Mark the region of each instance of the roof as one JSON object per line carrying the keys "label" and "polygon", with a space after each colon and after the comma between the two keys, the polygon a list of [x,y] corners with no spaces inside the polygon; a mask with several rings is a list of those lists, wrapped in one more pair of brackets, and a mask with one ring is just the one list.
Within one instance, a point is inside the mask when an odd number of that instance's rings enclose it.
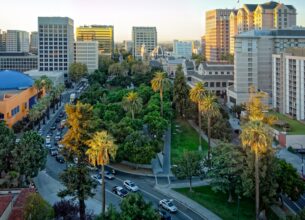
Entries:
{"label": "roof", "polygon": [[250,11],[252,12],[256,10],[254,9],[256,9],[258,5],[256,4],[244,4],[245,8],[246,8]]}
{"label": "roof", "polygon": [[241,34],[236,35],[237,38],[242,37],[247,37],[245,38],[252,37],[250,38],[256,37],[258,38],[262,36],[279,37],[294,37],[305,38],[305,30],[304,28],[300,28],[296,29],[290,28],[290,29],[272,30],[252,30],[245,32],[239,33]]}
{"label": "roof", "polygon": [[37,55],[29,53],[23,52],[17,53],[19,52],[0,52],[0,56],[3,57],[1,56],[6,57],[16,57],[14,56],[23,57],[33,56],[37,57]]}
{"label": "roof", "polygon": [[279,3],[277,2],[272,1],[262,4],[260,4],[261,7],[265,9],[273,9],[277,7]]}
{"label": "roof", "polygon": [[172,60],[168,60],[168,64],[179,65],[177,64],[182,64],[184,60],[185,59],[176,59]]}
{"label": "roof", "polygon": [[286,7],[290,9],[295,10],[295,7],[292,5],[285,5]]}
{"label": "roof", "polygon": [[187,74],[188,72],[187,76],[195,77],[204,81],[215,80],[233,80],[234,78],[234,76],[232,75],[200,75],[198,74],[194,71],[188,71]]}
{"label": "roof", "polygon": [[12,200],[13,199],[13,195],[3,195],[5,196],[0,196],[0,218],[5,211],[8,206]]}
{"label": "roof", "polygon": [[3,70],[5,71],[0,71],[0,90],[19,90],[28,88],[33,86],[34,82],[32,78],[29,77],[29,76],[19,72],[10,70]]}
{"label": "roof", "polygon": [[233,71],[234,69],[234,65],[232,64],[219,64],[221,63],[215,64],[210,64],[206,62],[205,62],[200,63],[203,65],[203,69],[206,70],[213,70],[213,71],[217,70],[222,71],[220,70],[227,71]]}

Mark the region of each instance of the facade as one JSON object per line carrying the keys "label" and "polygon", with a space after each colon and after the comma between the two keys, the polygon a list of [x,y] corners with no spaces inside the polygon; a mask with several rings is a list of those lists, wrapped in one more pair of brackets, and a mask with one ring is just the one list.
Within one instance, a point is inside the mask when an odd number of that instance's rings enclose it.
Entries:
{"label": "facade", "polygon": [[38,53],[39,60],[38,61],[38,70],[42,72],[62,71],[66,73],[68,72],[69,65],[74,62],[74,39],[73,20],[67,17],[38,17],[39,48]]}
{"label": "facade", "polygon": [[143,51],[143,45],[145,45],[145,49],[147,54],[150,54],[157,46],[157,31],[156,27],[133,27],[132,30],[133,51],[133,56],[137,59],[141,59],[141,48]]}
{"label": "facade", "polygon": [[0,30],[0,52],[5,52],[6,50],[6,32]]}
{"label": "facade", "polygon": [[76,35],[77,41],[98,41],[100,54],[109,55],[111,55],[114,51],[114,28],[113,26],[99,25],[93,25],[89,26],[82,26],[77,28],[76,31]]}
{"label": "facade", "polygon": [[29,33],[25,31],[15,30],[8,30],[6,34],[6,52],[14,52],[12,53],[21,52],[29,52]]}
{"label": "facade", "polygon": [[230,33],[229,29],[230,25],[230,15],[233,10],[227,9],[217,9],[211,10],[206,12],[206,32],[205,36],[206,44],[205,56],[207,60],[213,62],[221,60],[221,56],[229,53],[230,45],[230,39],[229,41]]}
{"label": "facade", "polygon": [[98,69],[98,53],[99,55],[98,46],[98,42],[96,41],[76,41],[75,44],[74,52],[75,58],[74,62],[82,63],[87,65],[88,72],[89,74],[94,72],[94,71]]}
{"label": "facade", "polygon": [[164,71],[167,73],[170,78],[175,78],[176,71],[179,65],[181,65],[182,66],[184,62],[184,59],[168,59],[163,67]]}
{"label": "facade", "polygon": [[201,38],[201,45],[202,55],[205,56],[206,47],[206,43],[205,36],[204,34]]}
{"label": "facade", "polygon": [[295,47],[305,47],[305,29],[288,29],[284,30],[254,30],[240,34],[235,37],[235,47],[234,66],[235,72],[234,83],[234,87],[230,87],[228,92],[229,98],[228,106],[243,103],[247,101],[249,97],[249,88],[252,86],[260,90],[268,93],[271,98],[272,94],[272,54],[284,52],[286,48]]}
{"label": "facade", "polygon": [[175,58],[180,58],[191,59],[192,56],[193,46],[192,42],[188,41],[182,41],[174,40],[173,45],[173,56],[177,57]]}
{"label": "facade", "polygon": [[5,70],[13,70],[21,72],[24,72],[30,70],[39,68],[38,67],[38,56],[34,54],[24,53],[10,53],[4,52],[6,53],[0,53],[0,71]]}
{"label": "facade", "polygon": [[4,120],[9,127],[13,126],[17,122],[23,119],[27,114],[29,109],[36,103],[36,99],[37,91],[33,86],[34,82],[30,77],[22,73],[14,71],[10,71],[6,70],[0,72],[0,120]]}
{"label": "facade", "polygon": [[273,54],[272,59],[272,74],[273,104],[273,108],[277,109],[279,112],[290,115],[298,120],[305,120],[305,55],[305,48],[289,48],[283,53],[277,54]]}
{"label": "facade", "polygon": [[237,20],[238,16],[237,15],[238,11],[237,10],[233,10],[230,15],[230,54],[234,54],[234,45],[235,41],[234,36],[238,33]]}
{"label": "facade", "polygon": [[37,54],[38,46],[38,32],[34,31],[35,32],[31,32],[30,39],[30,52],[33,53]]}
{"label": "facade", "polygon": [[124,40],[124,49],[127,51],[125,52],[132,53],[133,47],[133,42],[131,41],[126,40],[125,42]]}

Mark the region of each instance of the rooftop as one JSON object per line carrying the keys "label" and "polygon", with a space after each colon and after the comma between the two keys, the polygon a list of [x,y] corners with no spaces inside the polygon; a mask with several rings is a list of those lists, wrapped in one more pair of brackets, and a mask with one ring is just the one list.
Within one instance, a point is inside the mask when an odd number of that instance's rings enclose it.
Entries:
{"label": "rooftop", "polygon": [[272,1],[262,4],[260,4],[261,7],[265,9],[275,9],[278,5],[280,3],[277,2]]}
{"label": "rooftop", "polygon": [[233,64],[223,63],[212,63],[202,62],[201,64],[203,65],[203,69],[206,70],[232,70],[232,71],[234,70],[234,66]]}
{"label": "rooftop", "polygon": [[241,33],[235,37],[238,37],[236,38],[243,37],[260,37],[264,36],[277,37],[285,37],[289,36],[290,37],[294,37],[305,38],[305,29],[303,28],[291,28],[289,29],[285,29],[279,30],[273,29],[275,30],[253,30]]}
{"label": "rooftop", "polygon": [[197,73],[194,71],[187,71],[187,76],[195,77],[203,81],[216,80],[233,80],[234,78],[234,76],[232,75],[201,75]]}
{"label": "rooftop", "polygon": [[9,52],[0,52],[0,57],[8,57],[13,56],[11,57],[16,56],[21,56],[21,57],[25,56],[23,57],[28,56],[36,56],[37,58],[37,55],[29,53],[23,52],[17,53],[19,52],[11,52],[13,53]]}
{"label": "rooftop", "polygon": [[34,82],[32,78],[22,73],[16,71],[8,70],[3,70],[5,71],[0,71],[0,90],[20,90],[28,88],[33,86]]}

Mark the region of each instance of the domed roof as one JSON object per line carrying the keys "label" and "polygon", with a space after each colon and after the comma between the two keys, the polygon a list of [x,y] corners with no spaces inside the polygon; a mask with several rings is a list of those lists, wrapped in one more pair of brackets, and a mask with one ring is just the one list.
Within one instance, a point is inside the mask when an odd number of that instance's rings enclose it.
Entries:
{"label": "domed roof", "polygon": [[10,70],[6,70],[4,71],[0,71],[0,90],[12,90],[23,89],[27,88],[32,87],[34,83],[33,79],[26,75],[22,73],[15,71]]}

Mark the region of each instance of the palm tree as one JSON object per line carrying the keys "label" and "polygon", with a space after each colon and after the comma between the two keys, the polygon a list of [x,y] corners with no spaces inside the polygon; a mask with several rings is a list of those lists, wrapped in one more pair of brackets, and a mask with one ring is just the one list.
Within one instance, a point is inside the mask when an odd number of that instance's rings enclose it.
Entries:
{"label": "palm tree", "polygon": [[166,76],[164,72],[157,72],[156,71],[155,76],[151,81],[151,85],[154,92],[160,91],[160,98],[161,112],[161,116],[163,116],[163,94],[164,90],[168,88],[170,85],[170,81]]}
{"label": "palm tree", "polygon": [[104,178],[105,173],[104,166],[110,163],[110,158],[115,158],[116,154],[117,148],[116,144],[114,143],[114,139],[111,135],[106,132],[108,131],[99,131],[101,132],[96,132],[93,136],[93,138],[87,141],[87,146],[88,144],[89,148],[86,153],[88,156],[89,161],[93,166],[100,165],[102,166],[102,213],[104,216],[105,210],[105,199],[106,201],[105,192],[105,176]]}
{"label": "palm tree", "polygon": [[45,89],[46,94],[47,93],[52,89],[53,83],[47,76],[43,75],[40,79],[44,89]]}
{"label": "palm tree", "polygon": [[204,87],[203,83],[199,82],[190,90],[190,91],[189,95],[192,102],[196,103],[198,108],[198,117],[199,135],[199,151],[203,150],[202,149],[201,136],[201,112],[200,103],[202,102],[204,94],[205,94],[206,89]]}
{"label": "palm tree", "polygon": [[254,152],[255,156],[255,179],[256,197],[255,195],[256,201],[256,218],[258,219],[260,209],[259,206],[259,200],[260,196],[259,189],[260,182],[259,177],[259,159],[260,154],[265,152],[269,146],[271,146],[272,141],[271,136],[272,138],[272,135],[268,126],[261,121],[257,120],[253,121],[251,121],[246,124],[243,128],[242,132],[240,136],[242,144],[245,147],[250,147],[252,152]]}
{"label": "palm tree", "polygon": [[201,111],[207,118],[208,137],[208,160],[210,160],[211,148],[210,144],[211,134],[211,119],[216,116],[219,115],[219,105],[218,105],[216,96],[212,93],[211,92],[207,92],[200,103],[200,107]]}
{"label": "palm tree", "polygon": [[37,97],[39,100],[41,91],[43,89],[43,85],[41,81],[41,79],[36,79],[34,82],[34,87],[36,88],[37,92]]}
{"label": "palm tree", "polygon": [[123,99],[123,107],[125,111],[127,111],[131,112],[132,118],[133,120],[134,118],[135,113],[137,113],[142,107],[142,100],[139,96],[138,93],[131,91],[133,92],[129,92]]}

